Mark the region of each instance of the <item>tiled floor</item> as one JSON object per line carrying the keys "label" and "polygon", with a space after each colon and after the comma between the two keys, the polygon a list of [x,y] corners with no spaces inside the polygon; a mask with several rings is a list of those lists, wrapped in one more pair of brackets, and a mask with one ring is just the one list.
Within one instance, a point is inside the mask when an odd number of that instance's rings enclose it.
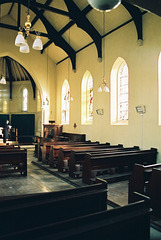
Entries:
{"label": "tiled floor", "polygon": [[47,192],[54,191],[59,191],[61,190],[74,188],[73,186],[50,174],[31,163],[32,160],[34,160],[33,153],[34,153],[34,149],[28,149],[27,153],[28,155],[28,176],[26,177],[22,176],[18,173],[14,174],[11,176],[1,176],[0,179],[0,197],[5,196],[15,195],[33,193]]}

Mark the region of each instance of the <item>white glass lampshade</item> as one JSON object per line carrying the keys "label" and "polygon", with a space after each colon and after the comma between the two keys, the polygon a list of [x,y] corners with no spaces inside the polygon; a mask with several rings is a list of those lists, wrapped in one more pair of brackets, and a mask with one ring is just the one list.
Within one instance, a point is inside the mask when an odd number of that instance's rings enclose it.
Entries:
{"label": "white glass lampshade", "polygon": [[102,11],[110,11],[118,6],[121,2],[121,0],[88,0],[89,4],[94,8],[97,10]]}
{"label": "white glass lampshade", "polygon": [[99,92],[103,92],[102,91],[101,85],[100,85],[97,91]]}
{"label": "white glass lampshade", "polygon": [[105,85],[103,89],[104,92],[109,92],[109,89],[105,83]]}
{"label": "white glass lampshade", "polygon": [[22,53],[29,53],[30,51],[27,41],[25,41],[25,45],[24,46],[20,46],[19,52],[20,51]]}
{"label": "white glass lampshade", "polygon": [[42,50],[43,49],[43,45],[41,39],[41,37],[40,36],[36,36],[36,38],[33,44],[32,48],[36,50]]}
{"label": "white glass lampshade", "polygon": [[6,84],[6,80],[4,76],[3,75],[0,81],[0,84]]}
{"label": "white glass lampshade", "polygon": [[19,46],[18,47],[26,45],[25,44],[25,40],[23,36],[23,33],[22,32],[18,32],[18,34],[15,40],[15,46]]}

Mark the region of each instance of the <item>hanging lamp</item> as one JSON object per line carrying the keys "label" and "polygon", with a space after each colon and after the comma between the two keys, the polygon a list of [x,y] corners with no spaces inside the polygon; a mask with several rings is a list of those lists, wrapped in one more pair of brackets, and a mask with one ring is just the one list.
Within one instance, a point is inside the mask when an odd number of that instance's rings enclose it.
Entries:
{"label": "hanging lamp", "polygon": [[102,55],[102,60],[103,58],[102,62],[103,60],[102,65],[103,70],[102,68],[103,78],[103,80],[101,84],[100,84],[98,89],[97,92],[104,92],[102,91],[107,92],[109,92],[109,87],[108,89],[107,83],[105,79],[105,38],[104,40],[105,36],[104,38],[105,30],[105,12],[103,12],[103,35],[102,42],[103,40],[103,44],[102,48],[103,46],[104,60]]}
{"label": "hanging lamp", "polygon": [[[28,0],[28,6],[27,15],[27,19],[24,26],[22,27],[20,27],[20,31],[19,31],[17,36],[16,37],[15,42],[15,46],[20,47],[20,50],[18,50],[22,53],[29,53],[30,51],[29,47],[27,43],[27,41],[25,41],[25,38],[29,36],[30,32],[35,32],[37,36],[36,35],[36,39],[35,39],[33,44],[32,47],[35,50],[41,50],[43,49],[43,45],[41,39],[40,34],[39,32],[32,29],[31,27],[30,16],[29,9],[30,1]],[[23,33],[23,29],[24,31],[24,36]]]}
{"label": "hanging lamp", "polygon": [[110,11],[120,5],[121,1],[122,0],[88,0],[88,2],[91,6],[97,10],[102,11],[106,11],[106,12]]}

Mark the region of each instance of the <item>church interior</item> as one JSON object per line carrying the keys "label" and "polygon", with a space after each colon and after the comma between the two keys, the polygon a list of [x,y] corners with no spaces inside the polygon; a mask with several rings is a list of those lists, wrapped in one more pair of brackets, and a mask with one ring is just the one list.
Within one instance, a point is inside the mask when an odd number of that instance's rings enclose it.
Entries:
{"label": "church interior", "polygon": [[[21,239],[45,240],[56,239],[73,240],[86,239],[157,240],[161,239],[161,131],[161,30],[161,1],[139,0],[20,0],[0,0],[0,212],[2,220],[0,226],[0,240]],[[6,120],[9,120],[8,137],[5,132]]]}

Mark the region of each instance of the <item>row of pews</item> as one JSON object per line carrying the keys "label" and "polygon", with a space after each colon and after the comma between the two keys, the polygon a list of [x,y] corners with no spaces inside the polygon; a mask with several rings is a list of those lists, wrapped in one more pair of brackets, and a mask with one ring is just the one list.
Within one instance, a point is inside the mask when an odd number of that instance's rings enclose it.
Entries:
{"label": "row of pews", "polygon": [[15,196],[0,198],[0,214],[2,220],[0,226],[0,240],[26,240],[30,239],[35,240],[47,240],[51,239],[58,240],[93,239],[106,239],[111,240],[115,239],[136,240],[150,240],[150,214],[151,212],[149,198],[138,193],[134,193],[137,200],[135,202],[122,207],[118,207],[114,209],[107,210],[107,182],[98,179],[96,184],[86,186],[74,189],[56,192],[35,194]]}
{"label": "row of pews", "polygon": [[58,169],[58,171],[68,173],[71,178],[82,177],[82,182],[88,184],[92,184],[96,182],[98,177],[107,181],[108,182],[117,180],[121,179],[129,179],[129,190],[128,192],[129,204],[136,202],[136,197],[135,192],[148,196],[151,200],[151,206],[153,210],[153,215],[161,219],[161,209],[160,205],[161,199],[161,193],[158,186],[160,186],[161,180],[161,164],[156,164],[157,156],[157,149],[153,148],[145,150],[140,150],[138,146],[130,147],[125,149],[122,144],[115,145],[111,145],[108,143],[104,144],[100,144],[96,142],[92,143],[88,142],[84,143],[66,144],[60,145],[62,143],[50,145],[50,151],[48,154],[48,158],[45,152],[46,146],[44,145],[42,149],[43,153],[43,158],[42,160],[51,166]]}
{"label": "row of pews", "polygon": [[86,184],[90,184],[96,181],[97,176],[108,181],[114,181],[122,179],[129,179],[129,177],[132,173],[135,163],[140,164],[147,165],[156,163],[157,155],[157,149],[153,148],[145,150],[140,150],[138,146],[124,148],[122,144],[114,145],[110,145],[110,143],[101,144],[98,142],[52,142],[45,142],[39,146],[38,155],[38,161],[41,161],[46,164],[53,168],[57,168],[58,172],[64,173],[62,172],[68,173],[71,178],[82,178],[82,182]]}
{"label": "row of pews", "polygon": [[[69,171],[69,167],[73,160],[75,170],[73,177],[75,177],[78,169],[83,180],[83,170],[90,158],[90,185],[73,189],[56,192],[4,197],[0,198],[0,214],[2,220],[0,226],[0,239],[7,240],[20,239],[47,240],[52,239],[56,240],[61,239],[68,240],[83,239],[94,239],[105,238],[109,240],[115,239],[136,240],[150,240],[150,221],[151,207],[150,198],[138,190],[132,190],[133,200],[129,200],[129,205],[108,210],[107,207],[108,192],[107,181],[101,179],[103,174],[98,177],[96,174],[105,171],[113,171],[114,176],[117,171],[122,174],[128,171],[133,171],[136,162],[140,164],[151,164],[156,163],[157,149],[141,150],[137,147],[125,148],[121,145],[100,144],[96,142],[79,142],[63,144],[51,141],[52,145],[47,142],[40,147],[40,151],[41,161],[48,164],[54,164],[54,167],[58,167],[59,164],[63,163],[62,171]],[[8,150],[13,155],[19,151],[18,147],[14,151]],[[95,175],[95,180],[91,179],[93,174]],[[75,168],[79,165],[80,169]],[[26,176],[27,174],[27,165],[26,167]],[[77,161],[75,157],[77,154]]]}
{"label": "row of pews", "polygon": [[27,176],[27,150],[25,149],[20,149],[20,146],[12,144],[9,145],[5,143],[1,143],[0,146],[0,175],[5,174],[10,174],[18,172],[20,172],[21,175],[26,176]]}

